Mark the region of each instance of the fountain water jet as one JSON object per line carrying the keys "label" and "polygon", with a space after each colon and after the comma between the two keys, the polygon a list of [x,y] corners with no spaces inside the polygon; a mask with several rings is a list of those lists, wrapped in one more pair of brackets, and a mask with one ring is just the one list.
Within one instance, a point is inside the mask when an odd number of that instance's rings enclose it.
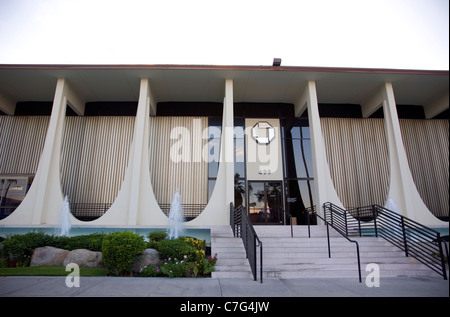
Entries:
{"label": "fountain water jet", "polygon": [[62,236],[68,236],[71,228],[70,213],[70,205],[67,194],[64,199],[64,200],[61,211],[59,216],[58,223],[59,226],[57,231],[57,235]]}
{"label": "fountain water jet", "polygon": [[179,193],[177,188],[174,194],[171,204],[169,214],[168,239],[177,239],[183,233],[184,219],[182,206],[181,201],[181,197]]}

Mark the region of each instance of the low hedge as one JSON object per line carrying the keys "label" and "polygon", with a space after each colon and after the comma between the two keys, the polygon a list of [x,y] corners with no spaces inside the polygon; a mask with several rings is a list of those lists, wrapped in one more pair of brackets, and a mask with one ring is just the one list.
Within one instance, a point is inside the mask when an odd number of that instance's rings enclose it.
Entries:
{"label": "low hedge", "polygon": [[157,249],[160,254],[161,262],[160,264],[153,264],[151,263],[142,269],[141,276],[150,277],[168,276],[169,277],[188,277],[207,276],[214,271],[214,267],[217,260],[216,256],[205,258],[205,241],[200,239],[181,237],[177,239],[165,239],[158,241]]}
{"label": "low hedge", "polygon": [[93,251],[101,251],[103,238],[105,237],[105,233],[94,233],[89,235],[68,237],[66,236],[59,236],[46,234],[42,232],[31,232],[24,234],[18,234],[8,235],[2,242],[3,247],[1,251],[1,257],[4,258],[14,257],[16,259],[19,266],[29,266],[34,249],[39,247],[50,246],[67,250],[82,249],[87,249]]}
{"label": "low hedge", "polygon": [[130,231],[118,231],[106,235],[103,240],[102,247],[103,262],[109,275],[120,276],[130,276],[133,267],[133,263],[137,255],[138,255],[144,251],[146,247],[146,243],[142,236]]}

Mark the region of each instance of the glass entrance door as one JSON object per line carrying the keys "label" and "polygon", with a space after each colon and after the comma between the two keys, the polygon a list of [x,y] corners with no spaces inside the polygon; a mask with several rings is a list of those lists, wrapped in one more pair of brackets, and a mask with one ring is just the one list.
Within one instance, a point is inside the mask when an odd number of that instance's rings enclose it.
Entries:
{"label": "glass entrance door", "polygon": [[248,181],[248,212],[250,220],[253,224],[283,224],[282,187],[282,182],[274,181],[269,182],[257,181]]}

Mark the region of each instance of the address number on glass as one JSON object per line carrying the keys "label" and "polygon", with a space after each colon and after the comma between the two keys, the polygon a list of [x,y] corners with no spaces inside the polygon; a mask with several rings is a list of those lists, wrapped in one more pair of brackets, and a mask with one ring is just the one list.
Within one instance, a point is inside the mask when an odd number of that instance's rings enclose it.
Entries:
{"label": "address number on glass", "polygon": [[260,169],[259,172],[260,175],[269,175],[271,174],[271,170],[269,169]]}

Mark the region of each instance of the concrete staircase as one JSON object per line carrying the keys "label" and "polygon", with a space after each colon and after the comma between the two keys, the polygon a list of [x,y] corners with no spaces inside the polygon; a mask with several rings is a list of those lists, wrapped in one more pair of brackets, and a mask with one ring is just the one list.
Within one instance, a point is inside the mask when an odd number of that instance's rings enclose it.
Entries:
{"label": "concrete staircase", "polygon": [[230,226],[218,226],[211,228],[211,254],[213,257],[216,253],[218,259],[215,266],[215,272],[211,273],[213,278],[249,278],[253,279],[253,277],[242,241],[242,239],[233,237],[233,234]]}
{"label": "concrete staircase", "polygon": [[[331,258],[328,257],[326,226],[310,226],[311,238],[308,238],[308,226],[294,226],[294,238],[290,237],[290,226],[255,226],[256,231],[263,244],[263,258],[264,278],[319,278],[348,277],[358,279],[356,248],[355,244],[348,241],[330,228]],[[417,277],[440,277],[437,273],[410,257],[405,257],[402,251],[380,238],[366,237],[351,237],[358,242],[360,247],[361,271],[363,280],[369,272],[364,271],[368,263],[375,263],[379,265],[381,278],[388,277],[408,276]],[[218,253],[218,259],[213,277],[230,278],[253,278],[245,253],[241,238],[233,238],[230,227],[218,227],[211,230],[211,238],[212,254]]]}

